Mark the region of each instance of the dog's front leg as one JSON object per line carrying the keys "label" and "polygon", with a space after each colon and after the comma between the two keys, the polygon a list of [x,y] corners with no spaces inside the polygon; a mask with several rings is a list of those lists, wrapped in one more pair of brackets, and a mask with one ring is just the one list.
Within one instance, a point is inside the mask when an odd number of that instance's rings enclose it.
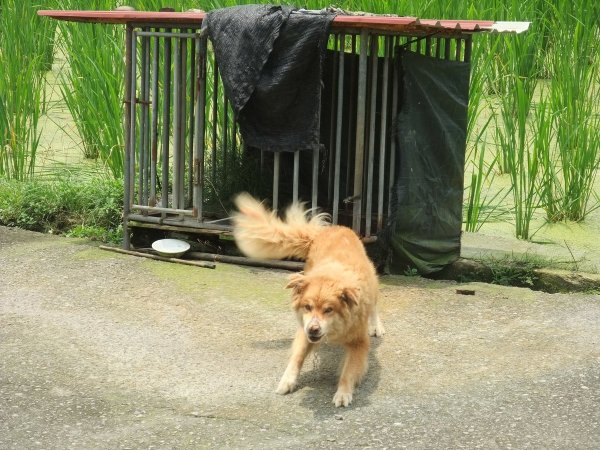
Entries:
{"label": "dog's front leg", "polygon": [[352,402],[352,398],[354,387],[359,383],[366,372],[368,365],[369,340],[362,340],[346,345],[346,354],[342,369],[337,391],[334,396],[333,401],[336,407],[347,406]]}
{"label": "dog's front leg", "polygon": [[279,383],[276,393],[283,395],[291,392],[295,389],[298,376],[304,361],[309,352],[313,349],[314,344],[309,343],[303,329],[299,328],[293,341],[291,355],[288,365]]}

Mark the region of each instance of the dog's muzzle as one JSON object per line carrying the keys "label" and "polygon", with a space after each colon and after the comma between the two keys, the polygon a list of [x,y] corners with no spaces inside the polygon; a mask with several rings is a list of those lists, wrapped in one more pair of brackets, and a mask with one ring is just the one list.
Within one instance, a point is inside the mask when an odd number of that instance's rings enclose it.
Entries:
{"label": "dog's muzzle", "polygon": [[309,323],[309,324],[306,330],[307,337],[310,343],[317,343],[322,337],[323,335],[322,330],[319,324],[313,320]]}

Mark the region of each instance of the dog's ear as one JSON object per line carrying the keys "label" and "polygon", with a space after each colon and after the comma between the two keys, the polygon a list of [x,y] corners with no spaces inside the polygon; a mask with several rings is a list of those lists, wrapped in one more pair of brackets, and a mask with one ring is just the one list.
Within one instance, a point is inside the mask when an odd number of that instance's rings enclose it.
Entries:
{"label": "dog's ear", "polygon": [[286,289],[293,289],[295,295],[298,295],[302,293],[306,286],[306,278],[303,272],[299,272],[301,273],[296,273],[289,276],[289,281],[287,285],[286,284]]}
{"label": "dog's ear", "polygon": [[358,302],[359,290],[358,288],[344,288],[341,295],[339,297],[342,302],[347,304],[350,307],[354,306],[358,306]]}

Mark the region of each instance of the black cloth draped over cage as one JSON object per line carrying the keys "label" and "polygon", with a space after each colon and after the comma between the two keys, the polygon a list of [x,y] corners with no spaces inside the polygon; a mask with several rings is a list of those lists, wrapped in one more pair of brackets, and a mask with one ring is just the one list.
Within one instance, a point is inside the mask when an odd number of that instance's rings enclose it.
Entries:
{"label": "black cloth draped over cage", "polygon": [[204,22],[213,47],[226,94],[235,112],[244,141],[247,145],[269,151],[315,150],[319,148],[319,131],[321,92],[321,65],[327,45],[330,24],[335,16],[326,12],[315,13],[286,6],[260,5],[245,5],[214,10],[209,12]]}
{"label": "black cloth draped over cage", "polygon": [[[402,273],[413,267],[423,274],[435,273],[459,258],[470,67],[470,62],[444,60],[396,47],[393,58],[399,80],[397,117],[388,120],[385,166],[394,165],[394,179],[383,197],[390,207],[386,212],[385,225],[378,231],[376,244],[367,248],[378,267],[385,267],[392,273]],[[226,8],[210,12],[205,22],[214,50],[226,94],[236,114],[242,136],[246,145],[268,151],[287,152],[299,150],[321,150],[318,202],[324,209],[331,208],[331,172],[327,175],[328,160],[332,157],[334,122],[329,119],[335,109],[335,51],[327,50],[330,23],[336,15],[329,13],[302,12],[286,6],[252,5]],[[343,94],[347,107],[342,114],[343,124],[342,148],[354,148],[355,142],[358,55],[349,53],[346,46],[344,76],[347,81]],[[342,156],[341,200],[351,195],[354,154],[350,151]],[[348,225],[343,209],[349,205],[341,202],[340,223]],[[309,152],[300,162],[310,167],[311,157]],[[381,80],[383,61],[381,56],[377,75]],[[395,159],[390,160],[392,141],[395,148]],[[378,113],[376,120],[378,130],[382,113]],[[310,187],[300,185],[301,198],[304,187],[310,192]],[[306,176],[301,182],[311,185]],[[378,194],[373,190],[373,204]],[[375,154],[375,167],[380,162]],[[284,159],[281,170],[286,171]]]}

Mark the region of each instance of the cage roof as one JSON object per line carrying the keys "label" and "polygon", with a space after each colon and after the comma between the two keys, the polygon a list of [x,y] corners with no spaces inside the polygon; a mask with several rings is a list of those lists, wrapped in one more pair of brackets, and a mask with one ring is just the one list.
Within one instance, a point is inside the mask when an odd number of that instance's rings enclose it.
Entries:
{"label": "cage roof", "polygon": [[[486,20],[449,20],[427,19],[406,16],[376,15],[347,15],[341,14],[336,16],[332,24],[333,30],[340,29],[367,29],[415,34],[442,34],[447,35],[482,32],[515,33],[521,33],[528,29],[530,22],[498,22]],[[201,11],[175,12],[158,12],[119,10],[111,11],[70,10],[40,10],[37,15],[50,17],[55,19],[82,22],[120,24],[165,24],[198,25],[207,14]]]}

